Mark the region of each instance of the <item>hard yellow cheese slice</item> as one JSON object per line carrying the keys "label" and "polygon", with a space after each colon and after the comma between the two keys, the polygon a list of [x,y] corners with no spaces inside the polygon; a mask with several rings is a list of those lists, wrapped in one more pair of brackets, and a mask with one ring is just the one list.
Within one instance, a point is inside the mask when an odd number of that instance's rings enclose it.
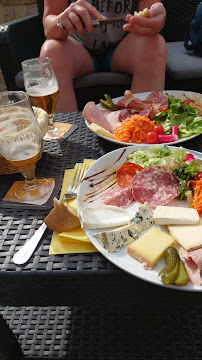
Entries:
{"label": "hard yellow cheese slice", "polygon": [[172,225],[168,226],[168,229],[170,234],[178,243],[180,245],[186,250],[189,251],[202,247],[202,219],[200,219],[199,223],[195,225]]}
{"label": "hard yellow cheese slice", "polygon": [[167,247],[171,246],[174,242],[175,240],[169,235],[155,227],[153,227],[146,233],[136,241],[128,247],[127,251],[129,255],[142,263],[144,263],[150,267],[152,268],[163,255]]}
{"label": "hard yellow cheese slice", "polygon": [[99,134],[113,139],[113,135],[108,131],[102,127],[101,127],[98,125],[94,123],[93,122],[90,126],[90,129],[97,134]]}

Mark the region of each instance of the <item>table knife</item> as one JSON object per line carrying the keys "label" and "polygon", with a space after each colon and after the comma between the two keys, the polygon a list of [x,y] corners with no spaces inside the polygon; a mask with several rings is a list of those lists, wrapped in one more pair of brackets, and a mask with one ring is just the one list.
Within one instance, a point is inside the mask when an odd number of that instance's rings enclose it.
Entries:
{"label": "table knife", "polygon": [[[92,20],[92,27],[94,28],[104,25],[117,23],[122,22],[128,22],[125,19],[124,15],[123,17],[107,18],[108,19],[98,20]],[[60,29],[62,29],[66,30],[66,29],[61,23],[57,23],[57,27]],[[85,25],[82,21],[83,27],[85,27]]]}

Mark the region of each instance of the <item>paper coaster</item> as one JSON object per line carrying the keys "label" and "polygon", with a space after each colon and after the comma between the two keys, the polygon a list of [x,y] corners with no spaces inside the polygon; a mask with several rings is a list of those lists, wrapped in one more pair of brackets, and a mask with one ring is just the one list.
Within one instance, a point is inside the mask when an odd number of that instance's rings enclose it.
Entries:
{"label": "paper coaster", "polygon": [[14,183],[9,190],[3,199],[0,203],[0,207],[10,208],[29,209],[50,209],[53,205],[53,197],[57,196],[62,184],[63,176],[59,176],[55,178],[54,178],[52,182],[52,185],[50,189],[49,193],[39,200],[23,202],[19,202],[19,199],[14,196],[16,195],[13,195],[15,191],[16,186],[21,182],[18,181],[14,182]]}
{"label": "paper coaster", "polygon": [[43,139],[43,140],[53,142],[62,142],[74,132],[78,127],[77,125],[73,124],[56,122],[54,124],[56,129],[58,130],[52,132],[50,127],[49,130],[48,130]]}

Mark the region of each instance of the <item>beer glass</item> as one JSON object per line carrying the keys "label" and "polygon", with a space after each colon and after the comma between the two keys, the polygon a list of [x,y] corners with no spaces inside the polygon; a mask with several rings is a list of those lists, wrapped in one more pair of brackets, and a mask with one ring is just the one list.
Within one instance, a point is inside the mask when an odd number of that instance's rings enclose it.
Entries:
{"label": "beer glass", "polygon": [[0,152],[4,157],[7,160],[21,172],[25,179],[25,181],[21,181],[15,190],[15,196],[22,201],[27,201],[36,200],[46,195],[50,190],[50,181],[47,179],[35,179],[35,166],[40,156],[41,144],[41,137],[40,128],[37,120],[31,107],[28,96],[24,91],[7,91],[0,94]]}
{"label": "beer glass", "polygon": [[48,135],[54,138],[61,137],[59,130],[54,122],[53,117],[58,99],[59,93],[58,83],[52,65],[51,59],[47,57],[39,57],[22,61],[22,65],[24,80],[25,89],[29,97],[31,102],[33,106],[39,107],[45,110],[48,114],[49,118]]}

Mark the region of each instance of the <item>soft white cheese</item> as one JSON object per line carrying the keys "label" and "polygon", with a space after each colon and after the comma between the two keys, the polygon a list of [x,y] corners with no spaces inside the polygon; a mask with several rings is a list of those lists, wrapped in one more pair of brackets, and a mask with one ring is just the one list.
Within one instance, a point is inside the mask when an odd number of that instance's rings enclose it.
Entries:
{"label": "soft white cheese", "polygon": [[94,234],[94,236],[98,241],[101,245],[104,248],[110,253],[118,251],[125,245],[133,241],[138,238],[138,235],[136,231],[130,226],[125,226],[114,230],[101,232],[96,234]]}
{"label": "soft white cheese", "polygon": [[177,225],[184,224],[188,225],[192,224],[196,224],[198,223],[200,218],[199,217],[197,210],[192,208],[177,207],[167,206],[157,206],[154,213],[154,220],[156,224],[161,225]]}
{"label": "soft white cheese", "polygon": [[148,203],[146,201],[142,206],[141,204],[135,216],[131,219],[130,224],[138,233],[140,233],[145,230],[146,230],[154,224],[153,213],[153,212]]}
{"label": "soft white cheese", "polygon": [[114,206],[101,204],[100,205],[90,206],[84,208],[80,211],[79,216],[82,228],[91,229],[102,228],[106,228],[119,226],[128,225],[129,223],[130,217],[126,210],[122,208]]}

